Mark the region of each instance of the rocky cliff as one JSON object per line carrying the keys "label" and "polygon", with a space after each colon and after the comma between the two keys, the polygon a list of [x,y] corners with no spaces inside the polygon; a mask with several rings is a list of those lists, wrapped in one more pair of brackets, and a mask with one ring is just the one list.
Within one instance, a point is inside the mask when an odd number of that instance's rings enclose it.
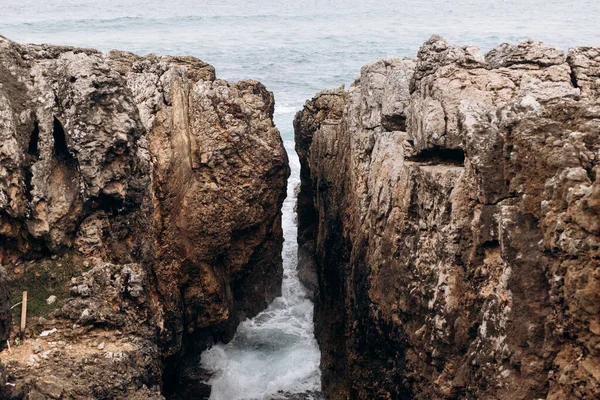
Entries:
{"label": "rocky cliff", "polygon": [[301,160],[301,189],[298,202],[300,262],[315,268],[318,279],[315,310],[315,330],[322,352],[323,389],[330,399],[442,399],[465,398],[506,399],[588,399],[600,397],[600,185],[597,181],[600,169],[600,49],[580,47],[565,52],[531,40],[514,45],[504,44],[484,54],[477,48],[453,46],[435,35],[423,45],[415,59],[383,58],[363,67],[359,78],[349,88],[320,92],[297,115],[295,121],[296,146]]}
{"label": "rocky cliff", "polygon": [[285,150],[273,120],[274,96],[255,80],[230,83],[216,79],[213,67],[193,57],[142,56],[116,51],[106,54],[93,50],[43,45],[18,45],[0,36],[0,261],[7,271],[12,304],[17,302],[23,290],[29,290],[29,327],[20,345],[2,353],[15,396],[27,396],[117,398],[154,398],[184,396],[188,390],[204,390],[198,368],[199,353],[215,340],[230,340],[239,321],[262,310],[279,293],[282,274],[281,206],[289,172]]}

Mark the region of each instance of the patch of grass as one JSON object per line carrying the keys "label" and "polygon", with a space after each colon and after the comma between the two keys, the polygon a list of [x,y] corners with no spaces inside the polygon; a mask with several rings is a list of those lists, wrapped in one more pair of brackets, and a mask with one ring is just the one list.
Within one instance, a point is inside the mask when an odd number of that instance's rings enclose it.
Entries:
{"label": "patch of grass", "polygon": [[[69,297],[70,283],[72,277],[78,276],[87,269],[79,257],[68,254],[54,259],[49,258],[25,263],[13,269],[13,273],[9,277],[8,283],[10,296],[11,306],[21,302],[23,291],[28,290],[27,318],[44,316],[60,307],[63,301]],[[19,324],[21,311],[20,305],[13,308],[13,323]],[[57,300],[52,304],[47,304],[46,299],[52,295],[56,296]]]}

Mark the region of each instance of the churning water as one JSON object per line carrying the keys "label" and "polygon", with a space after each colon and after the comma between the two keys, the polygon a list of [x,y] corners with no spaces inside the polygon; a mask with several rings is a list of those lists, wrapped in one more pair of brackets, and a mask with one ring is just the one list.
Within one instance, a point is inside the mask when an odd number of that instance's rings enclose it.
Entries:
{"label": "churning water", "polygon": [[233,341],[226,345],[217,345],[204,354],[203,365],[217,372],[213,378],[213,399],[262,399],[280,390],[296,393],[320,388],[319,353],[313,336],[312,307],[296,277],[296,232],[293,188],[299,180],[299,165],[293,149],[292,118],[304,102],[318,91],[351,82],[365,63],[386,55],[414,56],[422,43],[433,33],[441,34],[452,43],[477,45],[486,50],[504,41],[514,42],[530,37],[564,48],[576,45],[600,45],[600,2],[593,0],[229,0],[107,0],[103,1],[69,0],[0,0],[0,34],[17,41],[94,47],[102,50],[121,49],[143,54],[151,52],[162,54],[193,55],[215,66],[218,77],[232,81],[243,79],[258,79],[276,94],[275,121],[281,132],[290,157],[292,173],[283,212],[285,241],[283,253],[285,272],[282,296],[260,315],[241,324]]}
{"label": "churning water", "polygon": [[[297,252],[294,187],[299,183],[298,174],[293,174],[288,184],[287,198],[283,206],[283,228],[285,241],[283,249],[284,273],[282,296],[274,300],[268,308],[253,319],[244,321],[239,327],[233,340],[226,345],[216,345],[202,355],[202,366],[216,373],[209,383],[212,387],[211,399],[218,400],[259,399],[275,395],[280,391],[296,393],[318,390],[320,386],[319,360],[320,355],[313,333],[313,304],[306,296],[305,290],[297,278],[296,269]],[[286,141],[286,147],[291,156],[290,165],[293,170],[299,171],[299,161],[293,150],[293,142]]]}

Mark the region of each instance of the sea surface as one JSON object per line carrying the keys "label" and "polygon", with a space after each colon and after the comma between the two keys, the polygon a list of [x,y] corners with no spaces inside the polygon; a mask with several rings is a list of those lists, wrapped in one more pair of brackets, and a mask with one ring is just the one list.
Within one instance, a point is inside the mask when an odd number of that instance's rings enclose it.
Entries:
{"label": "sea surface", "polygon": [[283,212],[285,242],[283,252],[285,272],[282,297],[275,300],[267,310],[255,318],[242,323],[233,341],[226,345],[218,344],[204,354],[202,365],[214,371],[212,400],[265,399],[280,391],[297,393],[320,389],[319,352],[313,333],[312,304],[305,296],[295,272],[297,255],[294,188],[299,181],[299,162],[294,152],[292,122],[295,112],[318,91],[351,83],[358,74],[362,65],[382,56],[414,56],[422,43],[433,34],[440,34],[453,44],[476,45],[487,51],[503,42],[516,42],[530,37],[564,49],[578,45],[600,45],[600,0],[561,1],[555,0],[425,0],[421,1],[391,0],[123,0],[88,1],[79,0],[0,0],[0,34],[19,42],[51,43],[96,48],[102,50],[120,49],[142,54],[151,53],[195,56],[215,66],[218,77],[232,81],[247,79],[258,79],[276,94],[275,120],[290,156],[292,171]]}

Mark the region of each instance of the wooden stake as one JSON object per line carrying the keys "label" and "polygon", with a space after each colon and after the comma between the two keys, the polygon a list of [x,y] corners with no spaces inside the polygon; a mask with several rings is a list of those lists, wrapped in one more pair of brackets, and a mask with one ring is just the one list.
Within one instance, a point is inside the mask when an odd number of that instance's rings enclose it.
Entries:
{"label": "wooden stake", "polygon": [[21,322],[21,333],[24,333],[26,325],[27,305],[27,296],[28,292],[23,290],[22,299]]}

